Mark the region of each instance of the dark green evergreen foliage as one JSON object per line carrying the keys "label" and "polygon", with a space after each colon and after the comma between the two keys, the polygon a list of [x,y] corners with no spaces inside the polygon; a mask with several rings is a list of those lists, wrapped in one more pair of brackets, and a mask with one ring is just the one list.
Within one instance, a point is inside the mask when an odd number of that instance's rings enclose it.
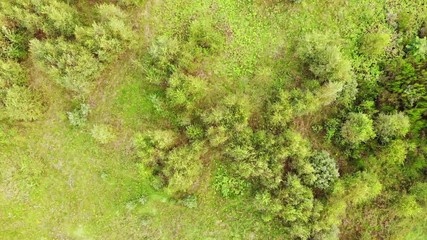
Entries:
{"label": "dark green evergreen foliage", "polygon": [[422,38],[419,38],[418,36],[414,38],[410,44],[406,46],[406,48],[409,54],[414,57],[417,61],[422,61],[426,59],[427,55],[427,41],[426,37]]}
{"label": "dark green evergreen foliage", "polygon": [[394,110],[403,111],[409,116],[411,127],[411,132],[418,133],[427,127],[425,119],[425,115],[427,110],[427,102],[426,73],[424,68],[427,63],[427,61],[417,55],[411,54],[405,58],[399,57],[389,61],[385,69],[385,73],[386,77],[382,83],[386,91],[383,92],[380,97],[381,107],[387,110]]}
{"label": "dark green evergreen foliage", "polygon": [[317,188],[326,190],[333,186],[334,182],[338,179],[339,175],[335,160],[331,157],[329,153],[325,151],[315,153],[312,157],[311,160],[314,170],[314,175],[317,177],[313,185]]}

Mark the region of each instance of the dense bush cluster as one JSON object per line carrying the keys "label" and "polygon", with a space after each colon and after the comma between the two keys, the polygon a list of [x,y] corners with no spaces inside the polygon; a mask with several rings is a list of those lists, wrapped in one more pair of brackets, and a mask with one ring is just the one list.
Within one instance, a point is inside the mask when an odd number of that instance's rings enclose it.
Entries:
{"label": "dense bush cluster", "polygon": [[115,5],[105,4],[97,6],[95,21],[90,28],[80,19],[75,8],[61,1],[27,1],[15,0],[1,5],[4,9],[4,15],[1,19],[4,23],[1,41],[2,55],[19,60],[26,58],[28,48],[33,57],[55,82],[66,89],[78,94],[88,94],[92,89],[92,83],[106,65],[116,58],[118,54],[128,48],[133,34],[125,13]]}
{"label": "dense bush cluster", "polygon": [[[0,3],[1,10],[0,21],[2,26],[0,36],[0,59],[1,74],[0,83],[2,94],[1,101],[7,116],[13,120],[34,120],[39,119],[43,110],[40,97],[28,87],[28,74],[21,65],[30,52],[35,65],[41,66],[54,82],[77,95],[86,95],[93,90],[93,83],[107,64],[116,58],[118,54],[128,48],[133,37],[131,28],[126,15],[121,9],[114,5],[103,4],[96,7],[96,21],[89,28],[79,17],[77,11],[73,6],[61,1],[37,1],[13,0]],[[75,121],[74,125],[80,125]]]}
{"label": "dense bush cluster", "polygon": [[91,82],[99,75],[101,66],[94,56],[85,48],[80,45],[74,43],[70,43],[60,39],[52,42],[45,41],[33,40],[31,43],[31,50],[33,55],[38,61],[42,62],[46,70],[55,82],[66,89],[79,93],[88,93],[90,90]]}
{"label": "dense bush cluster", "polygon": [[[81,133],[86,143],[111,153],[119,149],[124,157],[138,162],[141,176],[130,176],[133,185],[126,190],[131,200],[122,211],[131,214],[138,204],[153,207],[148,214],[129,219],[148,228],[166,201],[170,200],[181,216],[182,205],[192,212],[213,199],[240,205],[234,211],[248,211],[255,230],[264,225],[284,239],[424,239],[427,207],[426,168],[427,164],[427,19],[423,1],[360,1],[361,7],[354,1],[201,1],[166,0],[162,1],[112,1],[12,0],[0,2],[0,148],[7,142],[9,132],[27,133],[26,127],[49,116],[43,127],[61,123],[69,131],[60,144],[51,143],[59,134],[43,135],[42,151],[28,146],[30,159],[67,143],[76,144]],[[55,232],[55,238],[89,238],[90,225],[64,235]],[[103,183],[111,184],[109,172],[94,168],[90,178],[102,178]],[[13,163],[13,171],[3,175],[12,179],[15,172],[26,171],[26,163]],[[121,119],[120,103],[134,111]],[[146,194],[152,191],[162,203],[152,204]],[[41,193],[28,190],[24,203],[31,202],[31,197]],[[183,237],[178,224],[173,226],[174,238]],[[233,238],[263,238],[252,232]],[[53,168],[63,177],[62,159]],[[9,184],[4,192],[12,196],[16,186]],[[114,83],[108,82],[110,70],[114,67]],[[29,181],[24,184],[29,190],[39,182]],[[49,93],[64,97],[58,104]],[[65,184],[74,191],[73,180]],[[216,213],[216,220],[229,218]],[[140,178],[148,179],[149,183],[140,184]],[[318,6],[331,10],[326,14]],[[4,131],[3,126],[11,127],[11,131]],[[117,193],[111,190],[110,195],[116,197]]]}
{"label": "dense bush cluster", "polygon": [[[361,32],[355,39],[355,50],[350,54],[340,37],[331,32],[310,31],[302,33],[297,40],[290,56],[298,60],[298,75],[293,83],[282,79],[294,77],[278,71],[278,79],[265,83],[265,88],[270,88],[268,97],[255,104],[253,96],[234,85],[234,89],[228,89],[229,83],[218,78],[206,76],[207,66],[214,57],[225,54],[223,38],[227,38],[227,32],[208,16],[188,16],[184,14],[175,22],[182,27],[161,29],[152,42],[144,61],[145,75],[150,82],[164,88],[165,95],[162,101],[174,115],[172,119],[173,129],[183,140],[175,142],[173,147],[163,149],[152,147],[145,151],[144,156],[157,156],[154,174],[161,173],[170,188],[189,194],[195,192],[202,169],[201,161],[219,163],[213,182],[214,188],[225,198],[249,196],[248,200],[256,207],[264,221],[272,221],[280,226],[290,239],[334,239],[340,237],[341,219],[348,213],[347,208],[370,209],[375,207],[375,201],[385,201],[387,207],[395,203],[387,201],[388,197],[406,189],[397,186],[395,181],[386,181],[387,172],[399,173],[399,178],[414,182],[422,178],[425,145],[422,141],[425,128],[424,97],[425,87],[421,64],[424,59],[424,40],[416,37],[406,46],[399,46],[403,54],[393,59],[386,52],[397,45],[390,29]],[[418,209],[418,202],[412,197],[403,198],[399,206]],[[198,152],[201,143],[215,158]],[[407,163],[409,155],[419,158],[418,162]],[[248,82],[257,80],[257,75],[246,76]],[[416,169],[406,172],[402,167],[411,168],[411,163]],[[182,181],[183,178],[191,179],[191,183]],[[322,119],[313,120],[318,114]],[[409,131],[416,135],[408,136]]]}
{"label": "dense bush cluster", "polygon": [[6,54],[8,50],[4,48],[0,60],[0,109],[1,115],[0,119],[8,119],[14,121],[31,121],[39,119],[42,115],[44,108],[40,94],[29,87],[29,74],[21,64]]}

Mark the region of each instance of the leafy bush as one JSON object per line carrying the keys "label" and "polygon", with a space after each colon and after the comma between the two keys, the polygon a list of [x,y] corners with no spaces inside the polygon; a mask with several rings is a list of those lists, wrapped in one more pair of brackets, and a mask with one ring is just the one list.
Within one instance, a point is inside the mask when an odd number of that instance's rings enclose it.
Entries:
{"label": "leafy bush", "polygon": [[11,120],[30,121],[39,119],[42,115],[43,108],[42,103],[39,96],[35,94],[29,89],[25,87],[15,85],[7,90],[6,96],[4,102],[6,114]]}
{"label": "leafy bush", "polygon": [[197,208],[198,204],[197,201],[197,197],[193,195],[190,195],[186,197],[181,201],[184,206],[191,209],[193,208]]}
{"label": "leafy bush", "polygon": [[407,11],[399,11],[398,15],[397,16],[398,29],[401,33],[409,35],[415,33],[417,29],[415,30],[414,26],[418,26],[418,22],[419,23],[414,15],[416,15],[415,11],[419,11],[414,8],[413,8],[406,6]]}
{"label": "leafy bush", "polygon": [[285,132],[285,141],[287,144],[285,152],[282,152],[283,156],[290,158],[289,165],[290,168],[297,173],[298,177],[302,180],[303,183],[310,186],[316,181],[315,171],[314,167],[310,161],[310,157],[313,155],[312,150],[310,142],[299,133],[295,131],[290,131]]}
{"label": "leafy bush", "polygon": [[313,166],[314,170],[314,175],[317,177],[314,183],[314,187],[321,189],[329,189],[334,183],[338,179],[339,175],[335,160],[331,157],[329,153],[325,151],[321,151],[314,154],[311,158],[311,162]]}
{"label": "leafy bush", "polygon": [[156,84],[160,84],[166,82],[169,76],[173,74],[177,68],[180,58],[181,58],[180,45],[179,41],[175,38],[170,38],[165,35],[164,36],[160,36],[154,40],[148,51],[149,55],[148,61],[150,68],[145,69],[149,81]]}
{"label": "leafy bush", "polygon": [[374,131],[373,125],[373,121],[365,114],[361,113],[350,113],[348,118],[341,128],[341,134],[345,141],[352,144],[357,144],[368,141],[370,139],[375,137],[376,135]]}
{"label": "leafy bush", "polygon": [[74,27],[78,24],[76,16],[76,10],[67,4],[63,2],[55,0],[47,1],[27,1],[13,0],[1,6],[5,9],[5,15],[10,19],[17,22],[17,24],[21,26],[31,35],[41,34],[51,36],[62,36],[71,37],[74,31]]}
{"label": "leafy bush", "polygon": [[201,126],[195,125],[191,125],[186,128],[186,134],[189,139],[194,141],[196,140],[200,140],[204,138],[204,130]]}
{"label": "leafy bush", "polygon": [[75,32],[77,41],[79,42],[93,53],[100,62],[109,62],[115,58],[117,54],[131,46],[131,41],[133,38],[133,33],[129,23],[127,21],[127,15],[121,9],[114,5],[110,4],[102,4],[98,6],[99,21],[92,24],[92,27],[78,27]]}
{"label": "leafy bush", "polygon": [[197,142],[190,145],[173,149],[168,155],[165,163],[166,165],[163,170],[164,174],[168,177],[168,190],[172,193],[178,195],[186,193],[190,193],[194,191],[198,181],[202,173],[202,162],[201,158],[203,153],[203,147],[202,143]]}
{"label": "leafy bush", "polygon": [[255,195],[254,202],[256,209],[262,213],[262,218],[265,222],[269,222],[276,219],[283,208],[283,206],[279,199],[274,197],[271,193],[267,191],[262,191],[264,192],[259,192]]}
{"label": "leafy bush", "polygon": [[413,217],[422,212],[422,210],[421,206],[417,203],[416,198],[415,196],[411,195],[405,195],[403,196],[402,196],[394,207],[397,215],[400,217]]}
{"label": "leafy bush", "polygon": [[357,95],[359,92],[357,79],[353,78],[342,87],[342,89],[341,93],[338,98],[337,101],[339,104],[347,108],[350,108],[355,100],[356,100]]}
{"label": "leafy bush", "polygon": [[201,103],[206,95],[208,88],[206,82],[202,79],[197,77],[182,75],[184,74],[174,74],[168,81],[169,86],[166,92],[168,99],[170,103],[173,107],[183,107],[186,113],[190,113],[196,109],[200,109],[203,105]]}
{"label": "leafy bush", "polygon": [[400,112],[398,113],[389,115],[381,113],[377,118],[375,127],[378,135],[385,139],[385,140],[396,137],[404,137],[408,132],[410,128],[410,120],[404,113]]}
{"label": "leafy bush", "polygon": [[408,53],[412,55],[417,61],[425,60],[427,56],[427,38],[425,37],[423,38],[415,37],[410,44],[407,45],[406,48],[408,51]]}
{"label": "leafy bush", "polygon": [[73,36],[75,27],[78,23],[76,17],[76,10],[65,3],[59,1],[53,0],[54,1],[49,1],[49,3],[45,5],[40,7],[40,14],[44,15],[43,28],[44,32],[52,36],[58,35],[62,35],[68,37]]}
{"label": "leafy bush", "polygon": [[310,228],[308,224],[311,218],[313,207],[313,195],[312,191],[308,188],[301,184],[300,180],[296,176],[288,175],[285,188],[279,192],[279,197],[283,205],[283,209],[281,210],[280,215],[281,219],[288,225],[288,233],[290,237],[294,239],[298,238],[303,239],[307,239],[310,235]]}
{"label": "leafy bush", "polygon": [[369,33],[365,35],[364,35],[361,42],[360,52],[369,57],[375,57],[379,56],[385,52],[385,48],[390,44],[391,40],[391,38],[389,34],[385,33]]}
{"label": "leafy bush", "polygon": [[426,206],[427,206],[427,182],[418,182],[411,187],[410,191],[411,195],[414,195],[416,199],[421,205]]}
{"label": "leafy bush", "polygon": [[335,237],[336,234],[340,232],[338,227],[341,225],[342,218],[346,215],[347,203],[344,197],[345,193],[345,186],[343,180],[338,180],[336,184],[332,188],[330,195],[324,205],[316,202],[315,208],[318,208],[317,214],[313,214],[313,219],[315,220],[313,228],[314,232],[313,235],[315,238],[313,239],[340,239]]}
{"label": "leafy bush", "polygon": [[311,228],[308,224],[311,218],[314,205],[314,198],[311,190],[302,184],[298,177],[291,174],[287,176],[284,188],[280,189],[277,196],[269,192],[265,191],[256,194],[254,203],[257,209],[261,211],[263,220],[266,221],[278,220],[284,224],[287,236],[291,239],[306,239],[310,236]]}
{"label": "leafy bush", "polygon": [[35,59],[39,61],[47,72],[48,72],[56,83],[67,89],[77,93],[86,94],[90,92],[92,86],[92,82],[98,75],[101,69],[101,65],[87,49],[77,44],[65,41],[62,38],[54,41],[46,41],[42,42],[38,40],[31,40],[31,51]]}
{"label": "leafy bush", "polygon": [[254,133],[249,127],[245,127],[234,133],[230,140],[226,145],[223,153],[225,158],[230,160],[231,167],[235,173],[237,175],[248,181],[255,182],[267,189],[274,189],[278,187],[281,182],[281,173],[283,170],[283,162],[285,157],[283,153],[283,139],[275,139],[275,136],[265,131],[258,131]]}
{"label": "leafy bush", "polygon": [[166,185],[165,179],[164,179],[160,176],[154,175],[150,175],[149,182],[150,182],[150,186],[154,189],[158,191],[162,190]]}
{"label": "leafy bush", "polygon": [[229,138],[231,136],[229,136],[226,128],[222,126],[218,126],[220,127],[210,127],[207,132],[207,137],[211,146],[216,147],[218,147],[225,143]]}
{"label": "leafy bush", "polygon": [[[312,91],[308,90],[304,90],[294,89],[290,91],[291,98],[291,102],[294,114],[297,118],[299,115],[299,117],[313,113],[320,109],[323,103],[322,104],[319,100],[323,97],[319,95],[322,94],[322,89],[317,89],[319,94],[317,97]],[[320,99],[316,98],[319,97]]]}
{"label": "leafy bush", "polygon": [[308,65],[309,70],[322,82],[332,81],[333,82],[349,82],[353,76],[350,61],[345,58],[341,52],[339,47],[332,40],[331,36],[315,32],[304,35],[297,49],[297,55],[304,64]]}
{"label": "leafy bush", "polygon": [[142,134],[140,133],[136,134],[134,138],[134,146],[136,147],[138,156],[143,160],[145,165],[151,167],[155,167],[160,164],[163,165],[166,158],[167,152],[172,149],[175,145],[177,140],[177,134],[170,130],[156,130],[152,131],[148,131]]}
{"label": "leafy bush", "polygon": [[12,61],[4,61],[0,59],[0,89],[8,87],[15,85],[23,86],[27,84],[28,80],[27,72],[23,69],[19,63]]}
{"label": "leafy bush", "polygon": [[222,126],[231,131],[244,132],[248,124],[248,118],[249,120],[251,106],[247,99],[236,95],[229,95],[222,99],[219,105],[210,111],[204,113],[202,117],[205,123],[211,125]]}
{"label": "leafy bush", "polygon": [[349,202],[355,204],[362,204],[371,200],[378,196],[381,192],[383,188],[382,184],[379,181],[377,176],[371,173],[365,172],[358,172],[345,180],[346,192],[345,199]]}
{"label": "leafy bush", "polygon": [[271,111],[270,115],[269,120],[273,126],[278,126],[285,127],[294,116],[294,112],[291,103],[291,96],[288,91],[283,90],[279,92],[277,101],[272,104],[269,110]]}
{"label": "leafy bush", "polygon": [[403,164],[406,158],[408,150],[407,149],[407,145],[404,141],[400,140],[394,140],[389,144],[382,149],[381,150],[378,154],[378,157],[381,162],[391,164]]}
{"label": "leafy bush", "polygon": [[338,131],[340,126],[340,122],[338,119],[332,118],[330,119],[328,119],[325,123],[325,127],[326,133],[325,137],[326,141],[330,143],[331,142],[333,137],[335,136]]}
{"label": "leafy bush", "polygon": [[[314,101],[316,105],[325,106],[332,104],[339,96],[343,89],[343,83],[342,83],[331,82],[327,83],[317,90]],[[318,108],[320,107],[315,107],[316,110],[320,109]]]}
{"label": "leafy bush", "polygon": [[28,42],[28,38],[23,30],[12,27],[2,26],[0,30],[0,57],[13,59],[18,60],[24,59],[27,55]]}
{"label": "leafy bush", "polygon": [[82,126],[86,123],[90,110],[90,106],[87,104],[82,103],[82,104],[79,105],[79,107],[75,109],[71,112],[67,112],[67,116],[69,121],[72,126],[77,126],[75,127]]}
{"label": "leafy bush", "polygon": [[214,189],[218,192],[224,197],[229,198],[242,195],[248,190],[249,186],[248,182],[242,179],[231,176],[227,170],[222,166],[220,166],[217,170],[214,178],[213,185]]}
{"label": "leafy bush", "polygon": [[102,124],[97,124],[99,125],[94,125],[91,131],[91,134],[94,139],[98,142],[102,144],[106,144],[111,142],[115,140],[116,136],[114,132],[112,127],[108,125]]}
{"label": "leafy bush", "polygon": [[215,28],[209,19],[205,17],[206,18],[201,18],[194,20],[191,24],[189,28],[189,43],[193,43],[197,46],[210,51],[216,51],[220,47],[222,42],[223,42],[224,38]]}

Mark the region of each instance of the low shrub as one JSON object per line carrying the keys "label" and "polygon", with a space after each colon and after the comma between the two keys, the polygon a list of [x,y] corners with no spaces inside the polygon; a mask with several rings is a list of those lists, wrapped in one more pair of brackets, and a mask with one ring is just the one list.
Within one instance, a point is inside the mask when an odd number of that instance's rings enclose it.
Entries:
{"label": "low shrub", "polygon": [[94,139],[98,142],[102,144],[106,144],[111,142],[115,140],[116,138],[116,136],[112,127],[108,125],[104,124],[96,124],[98,125],[94,125],[91,131],[91,134]]}

